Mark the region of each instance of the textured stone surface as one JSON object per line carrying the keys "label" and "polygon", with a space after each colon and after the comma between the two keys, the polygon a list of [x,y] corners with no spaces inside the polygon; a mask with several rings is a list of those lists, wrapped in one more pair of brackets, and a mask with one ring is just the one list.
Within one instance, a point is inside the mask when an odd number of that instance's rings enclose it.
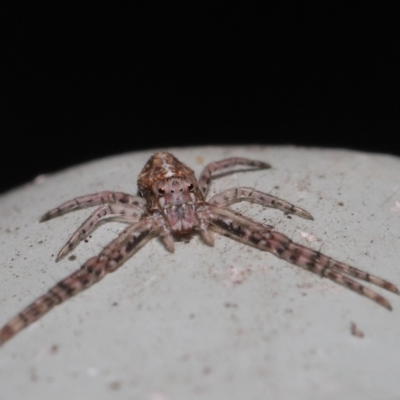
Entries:
{"label": "textured stone surface", "polygon": [[[151,241],[119,269],[91,288],[57,307],[0,349],[0,377],[1,399],[110,399],[241,399],[334,399],[343,398],[360,399],[395,398],[400,392],[400,297],[379,290],[392,304],[394,311],[390,312],[346,289],[274,257],[217,235],[215,247],[211,249],[195,237],[188,243],[177,243],[175,253],[169,254],[158,240]],[[390,156],[366,154],[341,150],[310,149],[290,147],[242,146],[238,147],[215,147],[169,150],[198,173],[208,162],[235,155],[266,161],[272,164],[272,170],[233,173],[213,182],[211,193],[239,185],[252,186],[283,198],[311,212],[316,220],[310,221],[285,216],[279,211],[245,203],[233,206],[246,215],[275,227],[299,243],[318,249],[335,258],[366,270],[400,285],[400,159]],[[88,242],[80,244],[70,258],[54,264],[55,254],[90,212],[82,210],[39,224],[38,220],[44,212],[73,197],[102,190],[118,190],[135,193],[137,175],[153,151],[123,155],[87,163],[38,180],[0,197],[0,326],[60,279],[74,271],[88,258],[94,255],[123,228],[124,224],[112,223],[101,226]]]}

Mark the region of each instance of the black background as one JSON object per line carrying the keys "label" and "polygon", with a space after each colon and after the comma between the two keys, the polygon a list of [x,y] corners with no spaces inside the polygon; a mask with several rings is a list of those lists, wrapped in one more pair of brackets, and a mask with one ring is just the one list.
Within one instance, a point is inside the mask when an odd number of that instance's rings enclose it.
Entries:
{"label": "black background", "polygon": [[79,6],[61,6],[58,2],[13,6],[5,25],[2,88],[1,170],[0,193],[39,175],[103,156],[142,149],[178,146],[221,144],[291,144],[347,148],[400,155],[399,130],[399,65],[394,61],[399,57],[398,20],[395,10],[360,3],[359,7],[337,2],[332,6],[307,6],[283,2],[255,5],[188,3],[172,7],[165,2],[130,2],[103,5],[89,2]]}

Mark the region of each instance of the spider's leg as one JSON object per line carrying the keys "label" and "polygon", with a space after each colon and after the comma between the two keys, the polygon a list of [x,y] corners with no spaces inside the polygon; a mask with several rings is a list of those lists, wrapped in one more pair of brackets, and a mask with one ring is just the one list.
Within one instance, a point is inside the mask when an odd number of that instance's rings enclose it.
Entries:
{"label": "spider's leg", "polygon": [[106,221],[114,221],[125,222],[131,224],[139,221],[143,213],[142,209],[136,206],[117,204],[103,206],[94,211],[91,215],[74,233],[57,255],[56,262],[60,260],[71,251],[83,240],[88,236],[102,223]]}
{"label": "spider's leg", "polygon": [[122,233],[123,238],[118,237],[107,246],[103,250],[99,255],[91,258],[84,263],[79,270],[59,282],[54,286],[45,294],[40,297],[23,310],[0,329],[0,345],[6,342],[20,331],[40,318],[54,307],[80,292],[86,289],[103,278],[106,274],[115,270],[135,252],[149,240],[158,233],[158,229],[153,218],[144,218],[140,222],[129,227]]}
{"label": "spider's leg", "polygon": [[349,276],[368,282],[400,295],[399,289],[391,283],[378,277],[337,261],[319,252],[306,247],[294,242],[286,236],[278,232],[267,229],[260,224],[247,218],[233,213],[229,210],[215,207],[210,207],[209,216],[211,223],[217,231],[261,250],[270,252],[278,257],[318,275],[325,277],[352,290],[372,300],[382,306],[390,310],[392,309],[390,303],[382,296],[351,278]]}
{"label": "spider's leg", "polygon": [[230,158],[208,164],[203,170],[199,178],[198,182],[198,186],[201,192],[204,197],[206,196],[209,188],[211,179],[211,175],[216,172],[222,170],[227,170],[239,165],[250,167],[257,169],[264,169],[272,167],[267,163],[260,161],[248,160],[250,159],[235,157]]}
{"label": "spider's leg", "polygon": [[49,211],[41,217],[40,222],[43,222],[75,210],[105,204],[110,204],[117,203],[125,205],[133,205],[142,209],[144,209],[147,201],[143,198],[138,196],[134,196],[126,193],[120,192],[103,191],[103,192],[96,193],[83,196],[72,199]]}
{"label": "spider's leg", "polygon": [[269,194],[247,187],[239,187],[226,190],[213,196],[208,202],[219,207],[225,207],[237,202],[244,201],[248,201],[268,207],[276,208],[284,212],[296,215],[303,218],[312,220],[313,219],[312,215],[303,209],[296,206],[284,200]]}

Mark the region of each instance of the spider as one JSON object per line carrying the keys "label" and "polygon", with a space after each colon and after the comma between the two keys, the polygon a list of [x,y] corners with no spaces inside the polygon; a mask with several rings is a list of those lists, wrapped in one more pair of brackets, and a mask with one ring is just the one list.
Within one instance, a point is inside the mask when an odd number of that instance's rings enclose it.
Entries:
{"label": "spider", "polygon": [[378,277],[333,259],[319,252],[296,243],[283,234],[273,230],[273,227],[252,220],[228,208],[231,204],[242,201],[247,201],[274,208],[310,220],[314,219],[310,213],[275,196],[247,187],[232,188],[215,195],[206,201],[212,174],[218,171],[227,170],[238,165],[255,169],[267,169],[271,166],[264,162],[235,157],[207,164],[197,181],[193,171],[168,152],[157,152],[150,158],[139,175],[138,186],[141,196],[136,196],[120,192],[105,191],[72,199],[44,214],[40,221],[43,222],[81,208],[100,205],[78,229],[59,252],[56,261],[60,260],[72,250],[104,221],[121,221],[128,224],[126,229],[96,256],[89,259],[78,270],[59,282],[46,293],[28,306],[0,329],[0,344],[3,344],[24,328],[40,318],[55,306],[63,302],[97,282],[107,274],[114,271],[119,267],[151,238],[159,236],[168,251],[174,252],[174,239],[193,233],[199,233],[206,245],[214,246],[213,231],[237,240],[261,250],[270,252],[278,257],[337,283],[372,300],[391,311],[391,304],[383,297],[354,279],[365,281],[400,295],[398,288],[391,283]]}

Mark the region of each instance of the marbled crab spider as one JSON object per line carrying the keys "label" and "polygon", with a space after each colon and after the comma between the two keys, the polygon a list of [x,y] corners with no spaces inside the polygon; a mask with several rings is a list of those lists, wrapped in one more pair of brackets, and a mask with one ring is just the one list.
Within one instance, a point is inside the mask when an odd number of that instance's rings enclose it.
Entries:
{"label": "marbled crab spider", "polygon": [[145,165],[138,178],[138,186],[142,197],[119,192],[106,191],[75,198],[46,213],[41,219],[42,222],[75,210],[87,207],[100,205],[72,236],[58,254],[56,261],[61,259],[74,248],[105,220],[116,220],[128,223],[128,227],[96,256],[89,259],[78,270],[55,285],[50,290],[28,306],[0,329],[0,344],[3,344],[24,328],[40,318],[52,308],[92,285],[120,266],[151,238],[159,236],[169,251],[174,252],[174,238],[195,232],[199,233],[205,243],[209,246],[213,245],[213,231],[235,239],[241,242],[271,253],[287,261],[344,286],[366,297],[391,311],[391,305],[384,297],[358,282],[354,278],[365,281],[400,295],[396,285],[361,270],[335,260],[319,252],[296,243],[281,233],[274,231],[272,227],[252,220],[228,208],[231,204],[241,201],[247,201],[278,209],[308,219],[314,219],[308,212],[274,196],[246,187],[239,187],[226,190],[206,200],[212,174],[218,171],[227,170],[237,165],[259,169],[271,168],[264,162],[235,157],[208,164],[204,169],[197,182],[193,171],[168,152],[158,152],[153,155]]}

